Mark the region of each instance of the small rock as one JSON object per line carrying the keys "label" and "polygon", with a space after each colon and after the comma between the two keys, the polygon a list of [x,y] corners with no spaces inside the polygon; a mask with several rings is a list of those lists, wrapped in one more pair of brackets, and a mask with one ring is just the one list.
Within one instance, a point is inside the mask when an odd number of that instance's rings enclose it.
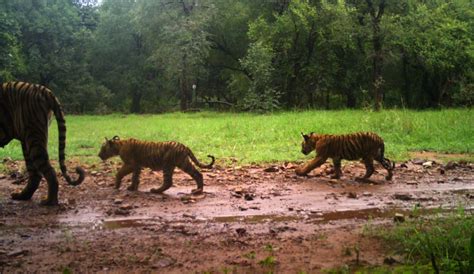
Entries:
{"label": "small rock", "polygon": [[245,211],[248,209],[245,207],[240,206],[237,208],[241,211]]}
{"label": "small rock", "polygon": [[400,163],[400,167],[404,168],[408,168],[407,164],[406,163],[402,163],[401,165]]}
{"label": "small rock", "polygon": [[374,195],[373,194],[369,192],[364,192],[362,195],[366,197],[370,197]]}
{"label": "small rock", "polygon": [[176,262],[176,260],[172,258],[167,257],[163,258],[162,258],[152,265],[156,268],[162,268],[170,266],[175,264]]}
{"label": "small rock", "polygon": [[271,166],[266,168],[262,171],[267,172],[277,172],[279,171],[278,167],[274,166]]}
{"label": "small rock", "polygon": [[[290,211],[293,211],[295,209],[292,207],[288,207],[289,212]],[[1,225],[1,224],[0,223],[0,225]]]}
{"label": "small rock", "polygon": [[400,193],[396,193],[395,195],[394,193],[394,198],[400,200],[407,201],[412,200],[412,196],[409,194]]}
{"label": "small rock", "polygon": [[449,161],[445,166],[445,168],[446,170],[450,170],[455,169],[458,165],[458,164],[452,161]]}
{"label": "small rock", "polygon": [[348,198],[354,199],[358,199],[356,198],[358,197],[356,193],[352,192],[349,192],[348,194]]}
{"label": "small rock", "polygon": [[399,213],[395,213],[394,220],[394,222],[396,222],[400,223],[405,221],[405,216],[403,214]]}
{"label": "small rock", "polygon": [[425,160],[417,158],[413,159],[412,158],[411,162],[416,165],[421,165],[425,162],[426,162]]}
{"label": "small rock", "polygon": [[196,217],[196,216],[189,214],[185,213],[184,212],[182,216],[186,218],[188,218],[195,219]]}
{"label": "small rock", "polygon": [[392,257],[386,257],[383,262],[384,264],[391,265],[398,263],[399,262]]}
{"label": "small rock", "polygon": [[128,204],[124,204],[119,207],[119,208],[123,210],[130,210],[134,207],[132,205]]}
{"label": "small rock", "polygon": [[244,192],[243,188],[239,187],[235,187],[237,188],[234,188],[233,192],[237,194],[243,194]]}
{"label": "small rock", "polygon": [[459,182],[464,181],[461,179],[462,178],[456,177],[451,180]]}
{"label": "small rock", "polygon": [[115,204],[122,204],[123,203],[123,199],[116,199],[112,202]]}
{"label": "small rock", "polygon": [[255,200],[254,199],[255,194],[251,193],[253,194],[249,193],[247,193],[244,195],[244,199],[247,201]]}
{"label": "small rock", "polygon": [[421,165],[426,168],[431,168],[433,165],[433,161],[428,161],[426,162],[425,162]]}
{"label": "small rock", "polygon": [[248,233],[247,232],[245,228],[237,228],[236,231],[237,235],[240,236],[244,236]]}
{"label": "small rock", "polygon": [[445,170],[441,168],[439,168],[439,172],[442,176],[443,175],[445,174]]}
{"label": "small rock", "polygon": [[28,252],[28,250],[17,250],[13,251],[7,254],[8,257],[15,257],[27,254]]}
{"label": "small rock", "polygon": [[123,209],[119,208],[115,210],[114,213],[116,215],[128,215],[131,213],[127,210],[125,210]]}
{"label": "small rock", "polygon": [[406,184],[409,185],[418,185],[418,182],[414,181],[407,181]]}

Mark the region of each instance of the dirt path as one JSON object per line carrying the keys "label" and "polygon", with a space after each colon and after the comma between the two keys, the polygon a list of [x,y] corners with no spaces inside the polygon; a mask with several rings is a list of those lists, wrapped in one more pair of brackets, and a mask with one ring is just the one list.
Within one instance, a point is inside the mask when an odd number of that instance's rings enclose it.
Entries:
{"label": "dirt path", "polygon": [[45,183],[29,203],[9,200],[10,193],[21,189],[24,185],[15,185],[9,175],[0,176],[0,273],[42,271],[43,272],[70,270],[77,272],[89,271],[186,273],[234,271],[248,273],[275,271],[281,273],[319,273],[322,269],[354,263],[357,255],[355,247],[359,250],[359,262],[368,265],[381,265],[391,250],[375,240],[362,236],[361,231],[370,217],[372,223],[390,223],[395,213],[406,213],[416,205],[428,208],[455,208],[460,204],[472,209],[474,198],[474,165],[468,164],[445,168],[443,166],[409,162],[395,170],[394,180],[388,183],[383,180],[384,174],[374,174],[372,183],[355,182],[354,178],[364,172],[362,165],[355,163],[345,163],[343,180],[328,180],[329,166],[315,170],[309,177],[295,177],[292,164],[279,166],[218,168],[205,172],[205,194],[198,196],[188,195],[195,186],[188,176],[178,172],[175,176],[175,186],[162,195],[151,194],[147,191],[162,182],[161,173],[144,171],[138,193],[126,191],[130,178],[123,182],[122,189],[117,191],[111,186],[116,167],[108,165],[89,168],[107,172],[92,172],[81,186],[71,187],[61,184],[60,194],[61,206],[52,208],[39,206],[39,200],[45,193]]}

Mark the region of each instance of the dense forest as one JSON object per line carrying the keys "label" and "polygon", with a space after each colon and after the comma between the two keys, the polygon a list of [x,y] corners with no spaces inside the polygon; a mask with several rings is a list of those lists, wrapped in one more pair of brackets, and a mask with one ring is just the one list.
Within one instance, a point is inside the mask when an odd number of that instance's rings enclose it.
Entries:
{"label": "dense forest", "polygon": [[176,110],[214,109],[263,112],[285,109],[385,108],[402,107],[419,109],[445,107],[471,106],[474,101],[474,45],[474,3],[469,0],[238,0],[1,0],[0,8],[0,81],[18,80],[44,84],[53,90],[69,113],[102,113],[115,112],[152,113]]}

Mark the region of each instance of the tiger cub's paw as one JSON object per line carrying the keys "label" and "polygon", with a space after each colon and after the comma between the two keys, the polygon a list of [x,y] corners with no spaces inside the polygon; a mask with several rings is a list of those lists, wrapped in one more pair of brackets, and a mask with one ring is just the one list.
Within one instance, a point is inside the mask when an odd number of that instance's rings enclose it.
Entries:
{"label": "tiger cub's paw", "polygon": [[137,191],[138,189],[138,187],[130,186],[126,188],[128,189],[126,190],[131,191]]}
{"label": "tiger cub's paw", "polygon": [[41,200],[40,204],[44,206],[54,206],[58,205],[58,200],[56,199],[44,198],[46,199]]}
{"label": "tiger cub's paw", "polygon": [[203,189],[201,188],[196,188],[198,189],[193,189],[191,192],[192,195],[199,195],[203,193]]}
{"label": "tiger cub's paw", "polygon": [[161,190],[156,188],[152,188],[151,190],[150,188],[150,193],[160,194],[164,192],[162,191]]}
{"label": "tiger cub's paw", "polygon": [[304,172],[303,172],[301,168],[297,167],[295,170],[296,175],[301,176],[305,176],[308,174]]}

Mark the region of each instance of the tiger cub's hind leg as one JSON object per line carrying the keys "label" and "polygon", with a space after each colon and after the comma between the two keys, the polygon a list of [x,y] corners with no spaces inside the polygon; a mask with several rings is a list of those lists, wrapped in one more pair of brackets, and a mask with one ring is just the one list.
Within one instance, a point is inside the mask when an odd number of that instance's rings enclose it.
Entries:
{"label": "tiger cub's hind leg", "polygon": [[331,176],[332,179],[338,179],[340,178],[342,174],[341,167],[341,159],[339,158],[335,158],[333,159],[334,167],[334,171],[335,171],[334,175]]}
{"label": "tiger cub's hind leg", "polygon": [[140,173],[141,173],[141,169],[139,168],[135,168],[132,175],[132,183],[127,189],[130,191],[137,191],[138,189]]}
{"label": "tiger cub's hind leg", "polygon": [[163,168],[163,180],[164,180],[163,184],[160,188],[156,189],[157,188],[153,188],[149,191],[152,193],[162,193],[171,187],[173,182],[172,183],[172,178],[175,167],[174,166],[172,167],[167,167]]}
{"label": "tiger cub's hind leg", "polygon": [[393,176],[393,172],[392,172],[394,167],[389,159],[385,158],[380,158],[382,159],[376,159],[387,171],[388,173],[386,177],[384,178],[387,180],[391,180]]}
{"label": "tiger cub's hind leg", "polygon": [[25,188],[19,193],[12,193],[11,195],[12,199],[17,200],[29,200],[37,189],[40,183],[42,176],[36,168],[31,160],[25,144],[26,143],[22,142],[23,155],[25,160],[26,166],[28,173],[29,179],[28,177],[28,182]]}
{"label": "tiger cub's hind leg", "polygon": [[197,187],[197,188],[192,190],[191,193],[195,195],[202,194],[203,192],[203,185],[204,187],[203,180],[203,176],[200,171],[197,170],[191,162],[188,159],[183,162],[185,163],[178,167],[188,174],[196,181]]}
{"label": "tiger cub's hind leg", "polygon": [[374,171],[373,160],[372,158],[364,158],[363,160],[365,165],[366,171],[365,175],[363,177],[359,177],[355,179],[358,180],[364,181],[368,179],[372,175]]}

